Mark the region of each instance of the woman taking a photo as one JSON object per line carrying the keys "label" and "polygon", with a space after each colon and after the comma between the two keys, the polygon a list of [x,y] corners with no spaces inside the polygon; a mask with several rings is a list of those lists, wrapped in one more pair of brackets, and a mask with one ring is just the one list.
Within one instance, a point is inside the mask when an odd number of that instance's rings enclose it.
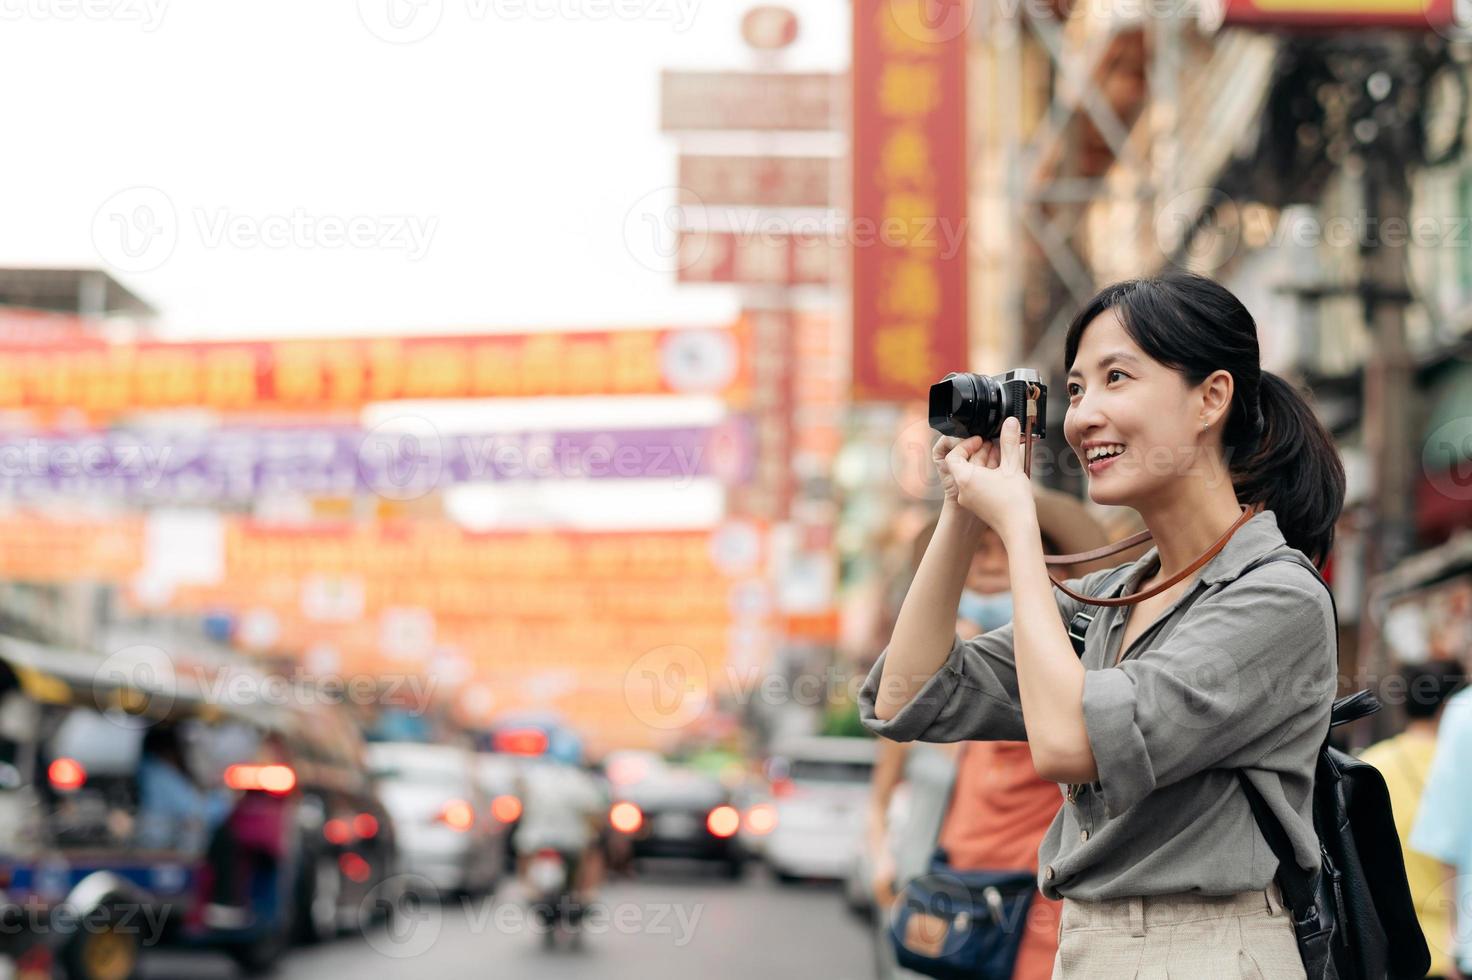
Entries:
{"label": "woman taking a photo", "polygon": [[[1110,596],[1132,596],[1132,605],[1098,607],[1079,658],[1064,625],[1085,605],[1055,588],[1047,572],[1018,423],[1008,418],[997,443],[941,438],[933,451],[947,493],[940,521],[900,611],[889,647],[870,673],[859,699],[866,724],[878,734],[900,741],[1027,740],[1037,774],[1062,785],[1066,800],[1039,849],[1039,886],[1046,897],[1065,900],[1054,978],[1177,977],[1304,977],[1295,936],[1274,878],[1278,862],[1258,830],[1236,772],[1242,770],[1288,833],[1301,867],[1315,871],[1320,856],[1310,808],[1315,762],[1337,685],[1331,597],[1308,563],[1326,558],[1344,495],[1344,472],[1331,438],[1290,384],[1260,369],[1256,323],[1230,291],[1203,277],[1173,274],[1105,288],[1075,318],[1067,334],[1067,441],[1084,463],[1092,501],[1135,508],[1152,534],[1154,547],[1111,583]],[[982,527],[996,528],[1006,547],[1014,610],[1013,623],[962,643],[952,631],[964,579]],[[1097,599],[1111,569],[1065,583],[1076,594]]]}

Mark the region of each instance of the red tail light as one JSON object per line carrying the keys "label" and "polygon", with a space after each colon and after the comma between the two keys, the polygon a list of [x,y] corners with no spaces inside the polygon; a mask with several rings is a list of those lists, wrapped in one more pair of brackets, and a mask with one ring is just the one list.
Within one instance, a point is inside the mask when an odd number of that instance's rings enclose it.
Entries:
{"label": "red tail light", "polygon": [[548,735],[539,729],[509,729],[495,733],[494,744],[496,751],[511,754],[534,756],[544,755],[547,751],[549,743]]}
{"label": "red tail light", "polygon": [[514,795],[505,794],[494,798],[491,807],[492,814],[499,822],[507,824],[513,823],[520,818],[523,808],[520,799]]}
{"label": "red tail light", "polygon": [[342,855],[339,859],[339,865],[344,876],[353,881],[359,883],[367,881],[371,875],[371,865],[359,855],[351,852]]}
{"label": "red tail light", "polygon": [[276,795],[286,795],[296,788],[296,774],[290,766],[278,764],[264,765],[249,765],[239,764],[230,766],[226,769],[224,777],[225,785],[231,789],[245,791],[261,791]]}
{"label": "red tail light", "polygon": [[769,804],[762,803],[754,805],[746,813],[746,827],[749,833],[760,836],[770,833],[776,828],[778,818],[776,808]]}
{"label": "red tail light", "polygon": [[48,768],[48,778],[53,788],[59,791],[74,791],[81,788],[86,780],[86,772],[83,766],[74,759],[63,757],[53,761]]}
{"label": "red tail light", "polygon": [[795,788],[791,780],[786,778],[775,780],[771,783],[771,793],[774,798],[781,798],[791,796]]}
{"label": "red tail light", "polygon": [[740,815],[736,809],[728,805],[722,805],[711,810],[708,816],[706,826],[710,833],[719,838],[728,838],[734,835],[740,827]]}
{"label": "red tail light", "polygon": [[458,831],[467,831],[473,826],[475,818],[473,809],[467,801],[455,799],[446,803],[437,816],[437,820]]}
{"label": "red tail light", "polygon": [[639,830],[643,823],[643,814],[638,806],[630,802],[625,801],[614,804],[610,811],[609,820],[612,827],[622,833],[631,834]]}
{"label": "red tail light", "polygon": [[337,845],[344,845],[351,842],[353,835],[349,822],[341,818],[334,818],[327,821],[323,827],[324,838],[330,843]]}
{"label": "red tail light", "polygon": [[379,830],[379,823],[376,817],[369,813],[360,813],[353,818],[352,828],[358,837],[364,839],[370,839],[375,838]]}

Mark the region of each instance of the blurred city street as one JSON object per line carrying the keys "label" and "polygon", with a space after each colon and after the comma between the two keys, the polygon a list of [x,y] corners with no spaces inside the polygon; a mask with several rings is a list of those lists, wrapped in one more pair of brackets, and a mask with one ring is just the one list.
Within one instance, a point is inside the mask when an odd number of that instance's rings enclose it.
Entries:
{"label": "blurred city street", "polygon": [[[581,948],[542,952],[538,933],[493,899],[453,900],[440,911],[426,911],[419,929],[437,934],[431,943],[409,930],[396,942],[379,933],[342,939],[298,952],[276,975],[285,980],[331,976],[418,980],[477,980],[488,977],[597,978],[607,980],[678,980],[695,976],[708,980],[749,980],[753,977],[820,977],[824,980],[866,980],[873,976],[873,955],[868,928],[846,912],[831,886],[820,884],[783,888],[761,873],[737,883],[710,880],[705,874],[667,871],[646,882],[621,882],[610,885],[601,900],[609,906],[609,925],[599,934],[588,933]],[[223,957],[162,951],[144,961],[144,980],[210,980],[234,976],[234,966]]]}
{"label": "blurred city street", "polygon": [[[303,978],[721,980],[1095,979],[1093,940],[1071,955],[1060,915],[1074,901],[1171,902],[1227,898],[1244,921],[1266,909],[1290,968],[1284,906],[1369,926],[1332,933],[1338,955],[1372,960],[1381,933],[1410,980],[1472,969],[1472,306],[1472,0],[195,0],[0,0],[0,72],[13,151],[0,178],[0,980]],[[1323,855],[1338,868],[1332,910],[1308,882]],[[1200,948],[1241,966],[1252,950]]]}

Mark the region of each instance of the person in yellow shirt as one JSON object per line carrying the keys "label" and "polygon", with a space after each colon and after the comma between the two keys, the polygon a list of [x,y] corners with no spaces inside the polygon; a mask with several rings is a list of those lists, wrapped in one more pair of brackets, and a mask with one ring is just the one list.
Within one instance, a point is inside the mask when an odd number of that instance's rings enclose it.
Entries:
{"label": "person in yellow shirt", "polygon": [[1453,960],[1445,938],[1452,934],[1448,907],[1442,896],[1443,869],[1440,862],[1410,848],[1409,843],[1435,752],[1444,703],[1458,690],[1461,674],[1457,664],[1446,661],[1432,661],[1405,669],[1407,729],[1364,750],[1360,758],[1376,767],[1384,776],[1389,791],[1397,832],[1401,842],[1411,894],[1416,899],[1418,918],[1433,955],[1428,978],[1454,977]]}

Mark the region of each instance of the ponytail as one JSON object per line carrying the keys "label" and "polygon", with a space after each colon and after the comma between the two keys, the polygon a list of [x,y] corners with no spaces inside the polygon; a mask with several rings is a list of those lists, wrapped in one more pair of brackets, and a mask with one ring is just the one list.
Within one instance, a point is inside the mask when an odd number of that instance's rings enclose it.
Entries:
{"label": "ponytail", "polygon": [[1261,504],[1273,512],[1286,542],[1320,565],[1328,557],[1345,494],[1345,475],[1337,448],[1305,398],[1283,379],[1261,369],[1256,322],[1235,295],[1214,280],[1174,270],[1157,277],[1116,283],[1101,290],[1072,320],[1065,341],[1065,366],[1072,367],[1084,329],[1103,312],[1115,310],[1129,336],[1153,359],[1181,372],[1193,386],[1222,368],[1233,376],[1235,393],[1221,438],[1238,500],[1246,504]]}
{"label": "ponytail", "polygon": [[[1258,383],[1258,419],[1232,419],[1223,437],[1234,449],[1229,465],[1239,501],[1245,504],[1261,504],[1273,511],[1286,542],[1321,566],[1333,547],[1335,524],[1345,499],[1345,472],[1332,438],[1314,412],[1308,400],[1284,379],[1264,370]],[[1243,430],[1240,444],[1232,439],[1236,428]],[[1243,406],[1234,404],[1234,417]]]}

